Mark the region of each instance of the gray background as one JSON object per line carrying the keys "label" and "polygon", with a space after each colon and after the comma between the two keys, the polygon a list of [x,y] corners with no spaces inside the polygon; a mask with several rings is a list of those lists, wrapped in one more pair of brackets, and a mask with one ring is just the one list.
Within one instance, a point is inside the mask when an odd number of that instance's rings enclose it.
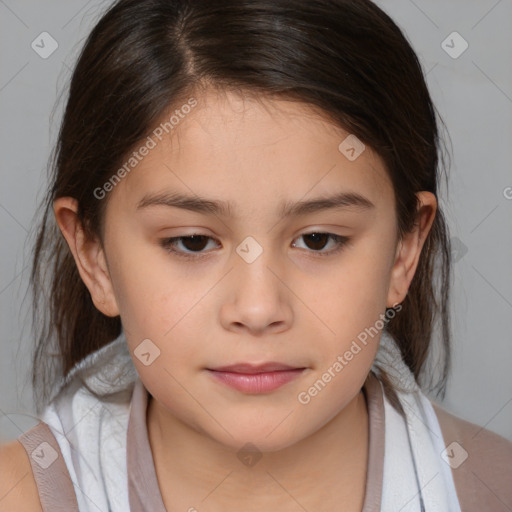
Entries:
{"label": "gray background", "polygon": [[[405,32],[422,61],[434,101],[447,126],[453,145],[449,205],[443,196],[441,200],[455,242],[453,304],[454,366],[443,406],[452,413],[512,439],[512,187],[512,106],[512,0],[434,0],[382,0],[377,2]],[[84,39],[108,2],[74,0],[45,2],[0,0],[0,77],[1,145],[0,218],[1,241],[0,256],[0,442],[14,439],[35,423],[28,373],[31,345],[27,289],[31,244],[27,237],[31,229],[36,206],[41,198],[46,177],[46,163],[57,134],[63,103],[51,114],[59,95],[65,94],[71,68]],[[45,30],[58,42],[58,49],[45,60],[30,47],[32,42]],[[470,46],[457,58],[453,58],[442,48],[442,42],[456,30]],[[447,38],[452,52],[461,49],[461,40]]]}

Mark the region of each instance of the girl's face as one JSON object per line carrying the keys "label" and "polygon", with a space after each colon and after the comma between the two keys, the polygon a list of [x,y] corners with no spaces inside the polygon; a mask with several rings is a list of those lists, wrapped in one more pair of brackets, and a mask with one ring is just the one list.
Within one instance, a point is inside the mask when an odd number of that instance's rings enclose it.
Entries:
{"label": "girl's face", "polygon": [[[296,443],[319,429],[358,396],[377,351],[385,310],[404,299],[422,246],[415,237],[398,243],[393,190],[380,159],[368,147],[364,149],[346,132],[327,122],[304,105],[278,100],[260,102],[228,92],[222,95],[212,91],[198,99],[192,108],[181,108],[173,123],[142,142],[151,149],[139,151],[140,162],[112,189],[105,220],[104,254],[108,268],[108,281],[104,288],[109,312],[120,314],[132,356],[140,377],[160,408],[193,429],[232,448],[251,442],[262,450],[273,451]],[[235,389],[210,370],[240,363],[255,365],[272,362],[302,369],[288,374],[292,378],[275,389]]]}

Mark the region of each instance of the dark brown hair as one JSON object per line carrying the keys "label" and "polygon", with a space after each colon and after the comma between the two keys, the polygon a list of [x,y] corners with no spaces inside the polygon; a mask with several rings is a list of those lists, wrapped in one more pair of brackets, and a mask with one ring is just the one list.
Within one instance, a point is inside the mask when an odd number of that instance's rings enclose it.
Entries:
{"label": "dark brown hair", "polygon": [[[83,47],[71,79],[69,95],[58,137],[50,162],[49,188],[42,206],[42,220],[37,229],[31,276],[33,299],[33,328],[36,338],[32,376],[37,406],[43,406],[57,380],[65,376],[76,363],[117,337],[121,331],[120,317],[107,317],[95,308],[65,240],[56,224],[51,205],[56,198],[66,196],[76,197],[79,205],[78,216],[89,236],[102,238],[102,222],[108,198],[99,202],[92,191],[103,185],[115,172],[135,146],[149,134],[165,112],[193,95],[198,97],[202,87],[238,90],[261,97],[277,97],[308,104],[373,148],[382,159],[395,189],[398,235],[409,232],[417,220],[417,191],[430,191],[438,197],[440,171],[445,168],[435,111],[420,64],[408,40],[390,17],[368,0],[122,0],[113,3],[94,28]],[[446,223],[440,207],[421,254],[416,273],[400,311],[385,328],[397,342],[405,361],[418,382],[429,375],[429,389],[444,393],[450,365],[450,250]],[[425,369],[434,338],[439,340],[442,368],[436,383]],[[441,333],[434,334],[438,322]]]}

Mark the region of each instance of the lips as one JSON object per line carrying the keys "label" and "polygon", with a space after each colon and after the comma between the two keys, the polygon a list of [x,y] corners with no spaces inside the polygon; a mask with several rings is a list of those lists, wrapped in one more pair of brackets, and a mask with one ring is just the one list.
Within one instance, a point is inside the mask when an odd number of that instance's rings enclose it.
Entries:
{"label": "lips", "polygon": [[298,377],[306,369],[303,367],[296,367],[274,362],[269,362],[264,364],[256,365],[246,363],[242,363],[210,369],[208,371],[216,381],[242,392],[249,394],[254,394],[267,393],[277,389]]}
{"label": "lips", "polygon": [[258,365],[254,365],[249,363],[242,363],[210,369],[210,370],[215,371],[235,373],[248,374],[266,373],[280,371],[292,370],[301,369],[298,367],[291,366],[280,363],[273,362],[270,362]]}

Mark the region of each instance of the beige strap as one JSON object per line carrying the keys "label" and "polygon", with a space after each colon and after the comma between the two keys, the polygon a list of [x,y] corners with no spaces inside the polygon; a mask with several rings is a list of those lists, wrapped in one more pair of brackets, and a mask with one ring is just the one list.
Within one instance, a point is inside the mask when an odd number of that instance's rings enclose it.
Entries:
{"label": "beige strap", "polygon": [[55,437],[46,423],[41,422],[19,437],[18,441],[22,444],[28,455],[31,465],[34,478],[36,483],[43,512],[79,512],[73,484],[59,446]]}
{"label": "beige strap", "polygon": [[367,478],[364,501],[362,512],[372,512],[381,510],[381,502],[383,479],[383,469],[385,452],[385,426],[383,390],[379,381],[373,372],[369,372],[363,389],[367,402],[367,407],[369,415],[369,446],[367,472]]}

